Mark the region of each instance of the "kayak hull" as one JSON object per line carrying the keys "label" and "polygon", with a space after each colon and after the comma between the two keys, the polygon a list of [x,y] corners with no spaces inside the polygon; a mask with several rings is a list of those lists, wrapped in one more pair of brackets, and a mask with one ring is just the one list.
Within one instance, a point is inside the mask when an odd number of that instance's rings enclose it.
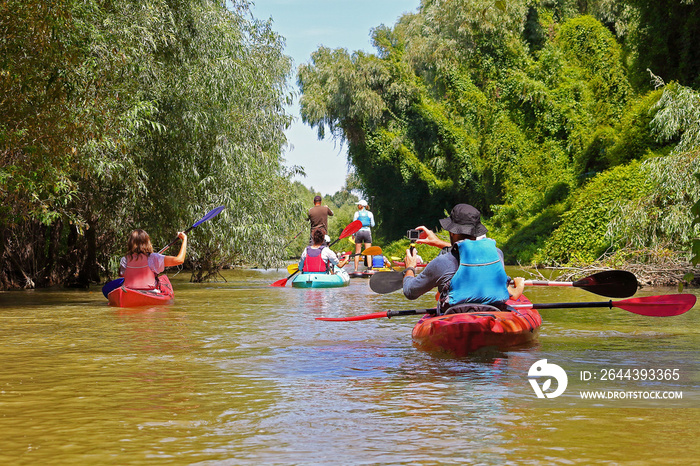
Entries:
{"label": "kayak hull", "polygon": [[[413,340],[416,347],[425,351],[445,353],[458,357],[463,356],[483,348],[505,349],[530,343],[537,338],[542,321],[541,317],[537,310],[530,307],[518,309],[512,312],[495,311],[491,312],[475,312],[435,316],[427,315],[420,319],[412,331]],[[506,304],[532,304],[526,297],[521,296],[517,302],[509,300]]]}
{"label": "kayak hull", "polygon": [[393,271],[393,269],[386,267],[380,268],[366,269],[362,271],[354,271],[348,273],[351,278],[362,278],[369,279],[378,272],[382,272]]}
{"label": "kayak hull", "polygon": [[169,279],[165,274],[158,278],[158,288],[154,290],[137,290],[124,287],[123,285],[111,291],[108,296],[109,305],[119,307],[137,307],[170,304],[174,298],[173,288]]}
{"label": "kayak hull", "polygon": [[349,284],[350,278],[347,272],[342,269],[335,267],[333,274],[325,273],[299,273],[292,281],[292,286],[296,288],[331,288],[348,286]]}

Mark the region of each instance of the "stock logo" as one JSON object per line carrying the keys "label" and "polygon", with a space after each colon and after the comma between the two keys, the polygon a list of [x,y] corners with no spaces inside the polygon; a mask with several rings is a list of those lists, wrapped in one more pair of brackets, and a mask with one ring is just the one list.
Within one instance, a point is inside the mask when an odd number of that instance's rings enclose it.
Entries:
{"label": "stock logo", "polygon": [[[568,378],[565,371],[559,365],[547,363],[545,358],[534,363],[530,368],[528,372],[529,381],[538,398],[555,398],[561,395],[566,389],[568,382]],[[554,378],[557,384],[556,390],[549,392]],[[540,386],[539,382],[539,378],[546,378]]]}

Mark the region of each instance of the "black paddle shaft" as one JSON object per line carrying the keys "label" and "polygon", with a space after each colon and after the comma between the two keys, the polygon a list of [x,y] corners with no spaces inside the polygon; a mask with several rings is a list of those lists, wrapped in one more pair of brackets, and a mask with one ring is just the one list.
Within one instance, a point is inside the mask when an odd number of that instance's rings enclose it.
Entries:
{"label": "black paddle shaft", "polygon": [[613,300],[603,302],[585,302],[563,303],[542,303],[532,304],[532,307],[536,309],[551,309],[574,308],[604,308],[606,307],[612,309],[613,305]]}
{"label": "black paddle shaft", "polygon": [[[218,215],[223,209],[224,211],[224,206],[220,206],[210,211],[201,219],[185,230],[184,231],[185,234],[189,233],[193,229],[203,223]],[[176,236],[170,243],[157,252],[161,254],[167,250],[171,246],[179,240],[179,236]]]}
{"label": "black paddle shaft", "polygon": [[436,314],[437,310],[434,308],[429,309],[424,309],[402,310],[393,310],[387,311],[386,316],[388,318],[399,316],[413,315],[422,314]]}

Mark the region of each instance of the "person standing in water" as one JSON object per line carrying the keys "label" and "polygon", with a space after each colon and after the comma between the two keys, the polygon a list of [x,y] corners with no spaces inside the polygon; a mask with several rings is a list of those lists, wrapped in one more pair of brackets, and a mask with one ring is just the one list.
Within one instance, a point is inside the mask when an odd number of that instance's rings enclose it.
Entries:
{"label": "person standing in water", "polygon": [[[360,200],[357,204],[358,209],[354,216],[353,221],[360,220],[362,224],[361,229],[354,235],[355,247],[355,253],[358,254],[363,250],[363,244],[365,249],[371,246],[372,241],[371,228],[375,226],[375,222],[373,214],[368,209],[368,203],[364,200]],[[354,261],[354,271],[358,272],[359,260],[360,256],[356,255]],[[371,269],[372,260],[371,256],[367,256],[367,261]]]}
{"label": "person standing in water", "polygon": [[321,196],[314,196],[314,206],[308,212],[308,219],[310,223],[310,236],[309,245],[314,245],[313,238],[314,231],[318,229],[323,229],[325,234],[328,230],[328,216],[333,216],[334,214],[332,210],[326,205],[321,206],[322,200]]}

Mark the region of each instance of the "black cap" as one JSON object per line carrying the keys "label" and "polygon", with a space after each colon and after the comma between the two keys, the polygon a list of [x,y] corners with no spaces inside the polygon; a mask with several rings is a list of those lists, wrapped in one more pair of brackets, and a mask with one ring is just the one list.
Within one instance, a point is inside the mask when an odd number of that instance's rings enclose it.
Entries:
{"label": "black cap", "polygon": [[478,237],[486,234],[488,230],[480,221],[480,212],[474,207],[468,204],[458,204],[451,210],[450,217],[439,220],[443,228],[455,234],[463,234]]}
{"label": "black cap", "polygon": [[314,197],[314,203],[319,202],[323,201],[322,200],[322,197],[317,195],[317,196]]}

